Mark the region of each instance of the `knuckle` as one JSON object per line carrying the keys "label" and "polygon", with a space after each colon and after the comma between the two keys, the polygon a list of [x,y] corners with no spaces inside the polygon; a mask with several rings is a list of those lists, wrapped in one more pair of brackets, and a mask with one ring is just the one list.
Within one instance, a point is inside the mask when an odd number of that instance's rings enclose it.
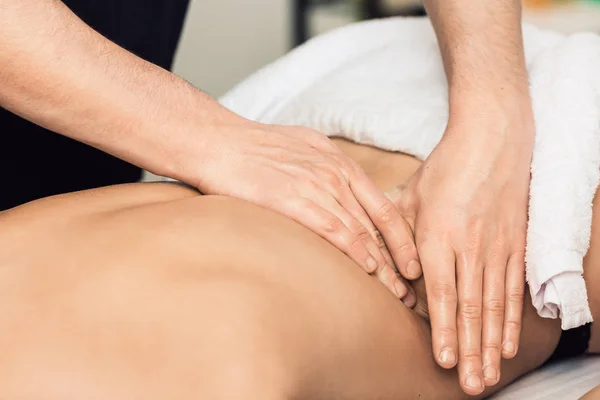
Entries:
{"label": "knuckle", "polygon": [[484,309],[486,313],[491,314],[494,316],[503,316],[505,307],[504,302],[502,299],[489,299],[485,301],[484,305]]}
{"label": "knuckle", "polygon": [[326,220],[325,219],[323,228],[326,233],[339,233],[341,230],[342,232],[343,224],[338,218],[334,217],[331,218]]}
{"label": "knuckle", "polygon": [[516,320],[509,320],[504,322],[504,330],[510,332],[519,332],[521,329],[521,322]]}
{"label": "knuckle", "polygon": [[437,283],[433,285],[431,294],[432,300],[438,303],[447,304],[456,304],[457,300],[456,288],[452,285],[447,283]]}
{"label": "knuckle", "polygon": [[512,289],[507,289],[506,298],[509,303],[514,305],[518,305],[523,303],[524,301],[524,288],[510,288]]}
{"label": "knuckle", "polygon": [[374,274],[385,281],[384,283],[391,283],[396,277],[396,275],[392,267],[388,264],[386,260],[382,260],[379,264],[377,269]]}
{"label": "knuckle", "polygon": [[459,318],[465,321],[470,322],[476,322],[481,320],[481,307],[478,305],[468,301],[459,306],[458,314]]}
{"label": "knuckle", "polygon": [[338,189],[342,187],[342,181],[341,179],[337,173],[333,171],[329,171],[325,170],[327,171],[323,171],[323,175],[321,179],[330,187],[334,189]]}
{"label": "knuckle", "polygon": [[[522,241],[519,241],[518,250],[514,251],[510,256],[510,259],[518,260],[520,262],[524,264],[525,262],[526,251],[525,250],[525,241],[521,242]],[[526,238],[526,235],[523,234],[523,238]]]}
{"label": "knuckle", "polygon": [[262,204],[265,206],[274,210],[280,211],[285,215],[297,221],[310,222],[314,226],[324,225],[323,218],[319,208],[307,199],[301,198],[296,198],[284,202],[274,199]]}
{"label": "knuckle", "polygon": [[370,236],[368,232],[364,229],[360,229],[355,231],[354,230],[350,244],[352,248],[358,247],[359,246],[363,246],[366,241],[370,239]]}
{"label": "knuckle", "polygon": [[413,242],[404,242],[406,243],[401,243],[395,244],[391,250],[395,253],[400,254],[404,254],[408,259],[409,255],[411,258],[415,258],[417,254],[416,249],[416,248]]}
{"label": "knuckle", "polygon": [[472,270],[480,265],[480,260],[482,260],[481,254],[479,250],[481,246],[473,241],[463,240],[468,243],[467,247],[464,250],[457,252],[457,258],[461,260],[466,269]]}
{"label": "knuckle", "polygon": [[[298,198],[289,202],[289,208],[299,213],[306,212],[307,210],[311,211],[311,215],[318,215],[319,208],[309,200],[302,198]],[[278,201],[275,198],[274,203]]]}
{"label": "knuckle", "polygon": [[482,351],[489,353],[500,353],[502,352],[502,348],[500,344],[501,343],[492,342],[488,343],[484,343],[482,347]]}
{"label": "knuckle", "polygon": [[275,196],[269,197],[269,203],[277,205],[287,209],[292,210],[299,212],[308,210],[314,213],[318,208],[311,201],[304,197],[294,195],[290,197],[290,194],[296,194],[294,193],[289,193],[286,199],[286,201],[282,201]]}
{"label": "knuckle", "polygon": [[481,357],[481,351],[480,349],[476,347],[471,347],[473,348],[465,348],[463,351],[462,357],[465,361],[478,362]]}
{"label": "knuckle", "polygon": [[443,337],[448,337],[452,338],[456,337],[457,333],[456,329],[450,326],[442,326],[436,329],[436,331],[438,336]]}
{"label": "knuckle", "polygon": [[378,211],[377,210],[376,216],[381,222],[386,223],[392,221],[397,211],[392,203],[388,201],[386,201],[381,206]]}
{"label": "knuckle", "polygon": [[357,235],[365,236],[370,237],[370,235],[365,227],[360,223],[358,219],[352,217],[349,221],[348,226],[349,230]]}

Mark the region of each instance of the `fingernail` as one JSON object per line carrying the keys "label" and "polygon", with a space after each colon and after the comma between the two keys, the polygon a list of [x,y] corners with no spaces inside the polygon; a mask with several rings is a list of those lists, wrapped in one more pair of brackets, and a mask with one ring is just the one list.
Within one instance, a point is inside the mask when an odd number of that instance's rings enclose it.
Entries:
{"label": "fingernail", "polygon": [[416,297],[412,291],[408,289],[408,293],[402,299],[402,300],[405,305],[406,306],[410,308],[414,307],[416,303]]}
{"label": "fingernail", "polygon": [[513,342],[510,342],[508,341],[503,344],[503,348],[504,352],[510,355],[513,355],[515,352],[515,346]]}
{"label": "fingernail", "polygon": [[488,366],[484,368],[483,373],[485,378],[490,381],[494,383],[498,381],[498,374],[495,368],[491,366]]}
{"label": "fingernail", "polygon": [[378,267],[378,263],[372,256],[368,258],[366,262],[368,270],[367,272],[372,273],[376,271]]}
{"label": "fingernail", "polygon": [[465,382],[466,386],[473,389],[480,390],[483,388],[483,385],[480,377],[476,375],[473,374],[468,376]]}
{"label": "fingernail", "polygon": [[396,293],[399,298],[402,298],[406,296],[408,292],[407,289],[402,282],[398,281],[396,281],[394,285],[394,286]]}
{"label": "fingernail", "polygon": [[456,361],[456,356],[453,350],[449,348],[446,348],[441,351],[439,358],[442,363],[449,365],[453,365]]}
{"label": "fingernail", "polygon": [[407,272],[410,278],[417,278],[420,274],[421,268],[419,262],[416,260],[412,260],[408,263],[407,268]]}

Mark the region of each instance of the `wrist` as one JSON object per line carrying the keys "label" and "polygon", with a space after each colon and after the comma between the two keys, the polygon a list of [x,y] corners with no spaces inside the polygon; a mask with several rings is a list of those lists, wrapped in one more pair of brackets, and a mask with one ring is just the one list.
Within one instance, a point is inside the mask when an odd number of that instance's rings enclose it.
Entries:
{"label": "wrist", "polygon": [[533,129],[533,109],[528,87],[507,87],[499,86],[482,90],[462,90],[454,91],[449,97],[449,125],[454,123],[474,125],[508,125],[519,124],[531,130]]}
{"label": "wrist", "polygon": [[504,80],[482,79],[457,80],[448,86],[449,93],[448,96],[450,109],[459,113],[476,109],[499,109],[509,111],[514,108],[518,108],[531,103],[528,78],[526,77],[520,79]]}
{"label": "wrist", "polygon": [[444,139],[457,140],[461,142],[468,142],[470,146],[492,152],[496,149],[502,151],[508,148],[519,148],[528,153],[532,152],[535,135],[535,125],[530,97],[526,94],[514,94],[499,98],[491,96],[477,98],[477,102],[472,98],[463,98],[455,102],[451,107],[450,115],[447,128],[444,134]]}
{"label": "wrist", "polygon": [[157,137],[162,138],[154,144],[155,150],[151,152],[158,155],[152,160],[152,166],[147,168],[158,175],[165,176],[181,181],[196,187],[200,187],[204,176],[215,170],[217,164],[226,157],[229,147],[230,133],[244,130],[244,128],[255,123],[244,118],[232,112],[204,93],[190,86],[192,92],[184,110],[182,103],[177,104],[179,111],[167,116],[170,120],[178,122],[167,125],[167,131],[158,133]]}
{"label": "wrist", "polygon": [[135,97],[148,99],[136,114],[128,113],[133,128],[131,133],[125,137],[131,140],[128,144],[123,143],[123,149],[130,152],[128,156],[123,158],[157,175],[164,176],[189,183],[191,172],[189,167],[192,158],[197,157],[201,160],[205,158],[207,135],[213,131],[213,122],[211,116],[215,113],[210,110],[213,106],[209,97],[186,82],[177,78],[164,74],[161,81],[155,88],[156,94],[142,93]]}

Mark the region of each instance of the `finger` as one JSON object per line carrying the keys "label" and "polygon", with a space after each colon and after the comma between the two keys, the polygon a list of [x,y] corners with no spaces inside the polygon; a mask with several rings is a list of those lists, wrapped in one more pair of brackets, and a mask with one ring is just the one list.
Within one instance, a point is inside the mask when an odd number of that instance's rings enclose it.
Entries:
{"label": "finger", "polygon": [[[374,272],[378,269],[378,264],[368,250],[364,242],[353,233],[350,230],[342,220],[331,212],[309,200],[300,200],[293,202],[286,202],[281,212],[286,216],[305,226],[329,242],[353,260],[369,274]],[[338,211],[337,214],[344,214]],[[337,207],[341,208],[338,204]]]}
{"label": "finger", "polygon": [[[394,265],[393,261],[388,251],[384,255],[387,261],[387,265],[392,267],[393,273],[396,277],[404,286],[408,290],[405,296],[401,298],[401,299],[406,306],[411,308],[415,307],[417,302],[417,298],[412,285],[405,280]],[[378,276],[380,280],[384,278],[380,277],[381,272],[379,270],[374,273]],[[379,232],[377,230],[377,235],[381,236]],[[388,273],[385,270],[384,273]]]}
{"label": "finger", "polygon": [[[331,172],[322,174],[318,182],[314,182],[310,196],[311,200],[317,205],[328,211],[340,219],[352,233],[356,234],[356,240],[361,240],[364,244],[376,263],[371,263],[373,267],[366,271],[372,273],[387,262],[383,255],[379,245],[376,243],[375,238],[371,233],[372,229],[368,229],[368,225],[366,225],[363,218],[359,219],[364,211],[355,198],[349,187],[347,180],[343,174],[330,171]],[[326,193],[322,193],[324,189]]]}
{"label": "finger", "polygon": [[457,298],[455,276],[455,259],[454,252],[440,241],[435,238],[430,238],[419,242],[419,253],[423,266],[428,303],[431,324],[433,353],[437,363],[444,368],[453,368],[457,362],[458,347],[456,321]]}
{"label": "finger", "polygon": [[[320,199],[322,203],[326,203],[327,210],[322,205],[306,200],[296,202],[285,210],[284,214],[302,224],[331,243],[360,265],[368,273],[375,273],[383,269],[385,263],[378,263],[369,252],[364,242],[369,236],[366,231],[355,233],[351,231],[343,220],[347,221],[348,224],[353,225],[355,230],[359,230],[359,224],[332,197],[327,200]],[[397,277],[387,274],[380,278],[386,287],[399,298],[403,298],[408,292],[406,286],[402,284]],[[389,265],[387,269],[393,269]]]}
{"label": "finger", "polygon": [[460,383],[466,394],[473,395],[479,395],[484,389],[482,374],[481,344],[482,324],[482,291],[483,267],[478,257],[471,253],[465,253],[458,255],[456,267],[457,275],[458,311],[457,323],[459,347],[459,356],[458,371]]}
{"label": "finger", "polygon": [[380,233],[356,198],[354,194],[348,186],[340,195],[338,200],[341,206],[345,208],[368,232],[381,254],[382,259],[391,264],[393,264],[393,259],[387,248],[385,241]]}
{"label": "finger", "polygon": [[344,207],[361,226],[349,229],[358,231],[367,230],[372,240],[367,240],[367,246],[378,262],[379,266],[374,274],[388,287],[394,287],[396,295],[409,307],[413,307],[416,302],[416,297],[410,285],[401,278],[397,272],[392,258],[380,233],[375,227],[370,219],[349,188],[339,195],[339,204]]}
{"label": "finger", "polygon": [[505,283],[506,261],[504,262],[496,262],[488,265],[484,270],[483,287],[483,327],[482,336],[483,370],[484,382],[486,386],[492,386],[498,383],[500,376],[500,367],[502,350],[502,338],[503,332],[505,299],[504,295],[506,282]]}
{"label": "finger", "polygon": [[506,273],[505,305],[504,326],[502,344],[502,354],[505,359],[509,359],[515,357],[518,351],[520,336],[522,325],[522,318],[525,289],[525,271],[524,252],[519,252],[512,255],[508,261]]}
{"label": "finger", "polygon": [[406,306],[411,308],[415,306],[417,298],[413,288],[399,273],[393,266],[394,265],[388,252],[385,256],[388,262],[380,266],[374,274],[377,278],[387,286],[386,282],[394,281],[394,285],[400,292],[401,288],[397,285],[400,285],[405,290],[402,296],[398,296]]}
{"label": "finger", "polygon": [[[343,222],[354,236],[350,241],[362,241],[370,253],[377,262],[376,270],[368,272],[374,273],[383,284],[393,293],[402,300],[409,292],[408,287],[405,282],[401,281],[395,272],[391,258],[386,258],[373,237],[376,233],[372,234],[368,232],[367,228],[355,218],[340,204],[332,196],[325,199],[320,199],[318,205],[327,209]],[[353,196],[350,192],[347,196],[339,196],[342,197]]]}
{"label": "finger", "polygon": [[408,279],[417,279],[421,274],[422,270],[412,232],[408,224],[391,202],[371,181],[361,170],[354,175],[349,182],[352,191],[363,208],[376,227],[382,234],[388,249],[401,274]]}

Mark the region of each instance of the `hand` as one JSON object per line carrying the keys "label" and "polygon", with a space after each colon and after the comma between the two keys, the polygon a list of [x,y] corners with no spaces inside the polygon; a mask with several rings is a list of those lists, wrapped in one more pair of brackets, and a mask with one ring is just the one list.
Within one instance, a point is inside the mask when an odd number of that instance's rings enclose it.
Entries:
{"label": "hand", "polygon": [[411,287],[398,276],[393,266],[394,261],[401,271],[406,272],[410,262],[418,259],[410,228],[392,204],[368,178],[358,165],[350,159],[324,135],[309,129],[298,127],[270,126],[246,121],[242,124],[220,128],[219,134],[211,143],[211,153],[202,170],[195,174],[200,178],[186,182],[196,185],[203,193],[226,195],[243,199],[288,216],[323,237],[359,264],[366,272],[375,274],[386,286],[410,307],[414,305],[415,297]]}
{"label": "hand", "polygon": [[407,184],[387,194],[412,227],[426,282],[432,330],[433,350],[437,363],[444,368],[453,368],[458,361],[458,370],[461,386],[467,394],[475,395],[481,393],[485,386],[495,385],[499,381],[501,355],[509,359],[516,355],[519,343],[525,282],[524,275],[524,260],[530,168],[534,131],[532,115],[526,113],[525,117],[498,118],[497,112],[487,116],[474,114],[467,119],[455,119],[450,121],[443,139]]}

